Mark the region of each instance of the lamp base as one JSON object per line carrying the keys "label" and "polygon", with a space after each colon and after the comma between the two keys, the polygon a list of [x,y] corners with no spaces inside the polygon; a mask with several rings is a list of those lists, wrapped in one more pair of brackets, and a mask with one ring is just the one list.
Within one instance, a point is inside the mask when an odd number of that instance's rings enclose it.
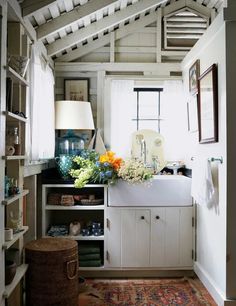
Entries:
{"label": "lamp base", "polygon": [[81,152],[84,148],[84,139],[74,134],[73,130],[68,130],[66,134],[64,136],[56,138],[56,156],[65,155],[80,155]]}

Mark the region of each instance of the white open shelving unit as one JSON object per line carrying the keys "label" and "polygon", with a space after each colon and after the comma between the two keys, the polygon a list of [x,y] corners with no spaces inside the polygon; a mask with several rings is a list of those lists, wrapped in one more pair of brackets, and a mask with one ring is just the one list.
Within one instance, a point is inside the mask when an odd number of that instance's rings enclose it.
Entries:
{"label": "white open shelving unit", "polygon": [[28,265],[26,264],[21,264],[17,269],[16,274],[11,284],[7,285],[5,288],[4,294],[3,295],[5,299],[7,299],[9,298],[11,294],[19,283],[24,276],[28,268]]}
{"label": "white open shelving unit", "polygon": [[[19,19],[17,23],[17,16],[13,23],[9,18],[11,9],[8,0],[4,6],[0,2],[1,16],[1,43],[4,47],[5,53],[1,54],[1,61],[2,65],[1,74],[1,89],[0,122],[1,136],[4,135],[1,139],[0,149],[0,164],[2,171],[0,175],[2,192],[0,200],[1,220],[0,220],[2,236],[1,242],[1,266],[0,289],[1,295],[0,300],[0,306],[10,306],[23,305],[23,285],[22,281],[29,266],[24,261],[24,236],[29,230],[29,226],[23,224],[26,209],[25,206],[25,196],[29,195],[29,190],[24,188],[24,160],[26,159],[25,150],[25,136],[27,119],[24,114],[26,114],[28,94],[28,73],[24,78],[16,71],[11,67],[7,65],[7,54],[12,55],[16,55],[29,56],[30,40]],[[12,247],[19,249],[19,266],[17,266],[16,273],[11,283],[5,286],[5,266],[6,250],[10,251]],[[4,236],[4,227],[13,227],[10,217],[11,212],[18,214],[21,222],[20,231],[13,235],[13,239],[9,241],[5,241]],[[14,128],[18,128],[18,133],[21,149],[20,155],[6,155],[5,148],[9,145],[13,145],[12,136],[12,132]],[[4,180],[5,175],[17,182],[20,192],[16,194],[6,197],[4,191],[5,187]]]}
{"label": "white open shelving unit", "polygon": [[[105,208],[107,201],[107,185],[99,184],[91,184],[85,185],[85,187],[81,189],[75,188],[73,184],[43,184],[42,193],[42,237],[48,237],[47,232],[51,225],[59,225],[62,221],[64,225],[68,225],[72,222],[77,220],[82,221],[84,218],[87,222],[89,218],[93,218],[93,221],[100,221],[105,227]],[[74,205],[70,206],[54,205],[51,204],[49,205],[47,200],[50,193],[71,194],[75,195],[80,194],[91,194],[102,195],[104,202],[100,205]],[[105,252],[104,235],[97,236],[93,235],[85,236],[81,235],[73,236],[67,235],[58,237],[67,238],[75,240],[84,242],[89,241],[98,241],[102,246],[101,252],[104,257]],[[100,267],[80,267],[81,270],[98,271],[104,269],[103,265]],[[104,262],[104,258],[101,260]]]}

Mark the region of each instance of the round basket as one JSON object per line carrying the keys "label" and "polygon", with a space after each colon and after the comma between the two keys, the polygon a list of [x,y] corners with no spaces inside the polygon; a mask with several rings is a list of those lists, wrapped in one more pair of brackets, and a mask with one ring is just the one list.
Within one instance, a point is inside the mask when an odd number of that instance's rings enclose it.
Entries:
{"label": "round basket", "polygon": [[84,205],[98,205],[102,204],[104,200],[102,199],[81,199],[81,204]]}
{"label": "round basket", "polygon": [[26,274],[26,306],[77,306],[78,292],[78,249],[76,241],[60,238],[44,238],[28,243],[25,248],[26,262],[30,265]]}

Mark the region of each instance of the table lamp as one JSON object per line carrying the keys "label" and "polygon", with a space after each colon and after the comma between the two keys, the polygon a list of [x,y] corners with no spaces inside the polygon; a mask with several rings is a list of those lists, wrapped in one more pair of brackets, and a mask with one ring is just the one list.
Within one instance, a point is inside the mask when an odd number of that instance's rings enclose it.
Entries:
{"label": "table lamp", "polygon": [[56,142],[56,155],[78,155],[84,148],[84,140],[80,137],[74,134],[74,130],[94,130],[94,125],[92,113],[91,106],[90,102],[78,101],[63,100],[61,101],[55,101],[55,129],[60,130],[68,130],[64,136],[58,138]]}

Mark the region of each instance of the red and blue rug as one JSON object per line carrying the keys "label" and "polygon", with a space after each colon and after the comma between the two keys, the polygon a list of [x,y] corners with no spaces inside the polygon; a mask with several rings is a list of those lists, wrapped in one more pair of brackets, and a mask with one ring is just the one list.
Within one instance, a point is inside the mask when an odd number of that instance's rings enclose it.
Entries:
{"label": "red and blue rug", "polygon": [[171,305],[194,306],[202,305],[215,306],[217,305],[203,285],[198,279],[184,278],[170,279],[122,280],[87,280],[85,292],[81,293],[79,299],[79,306],[111,306],[115,305],[124,306],[154,306],[158,305],[163,306]]}

